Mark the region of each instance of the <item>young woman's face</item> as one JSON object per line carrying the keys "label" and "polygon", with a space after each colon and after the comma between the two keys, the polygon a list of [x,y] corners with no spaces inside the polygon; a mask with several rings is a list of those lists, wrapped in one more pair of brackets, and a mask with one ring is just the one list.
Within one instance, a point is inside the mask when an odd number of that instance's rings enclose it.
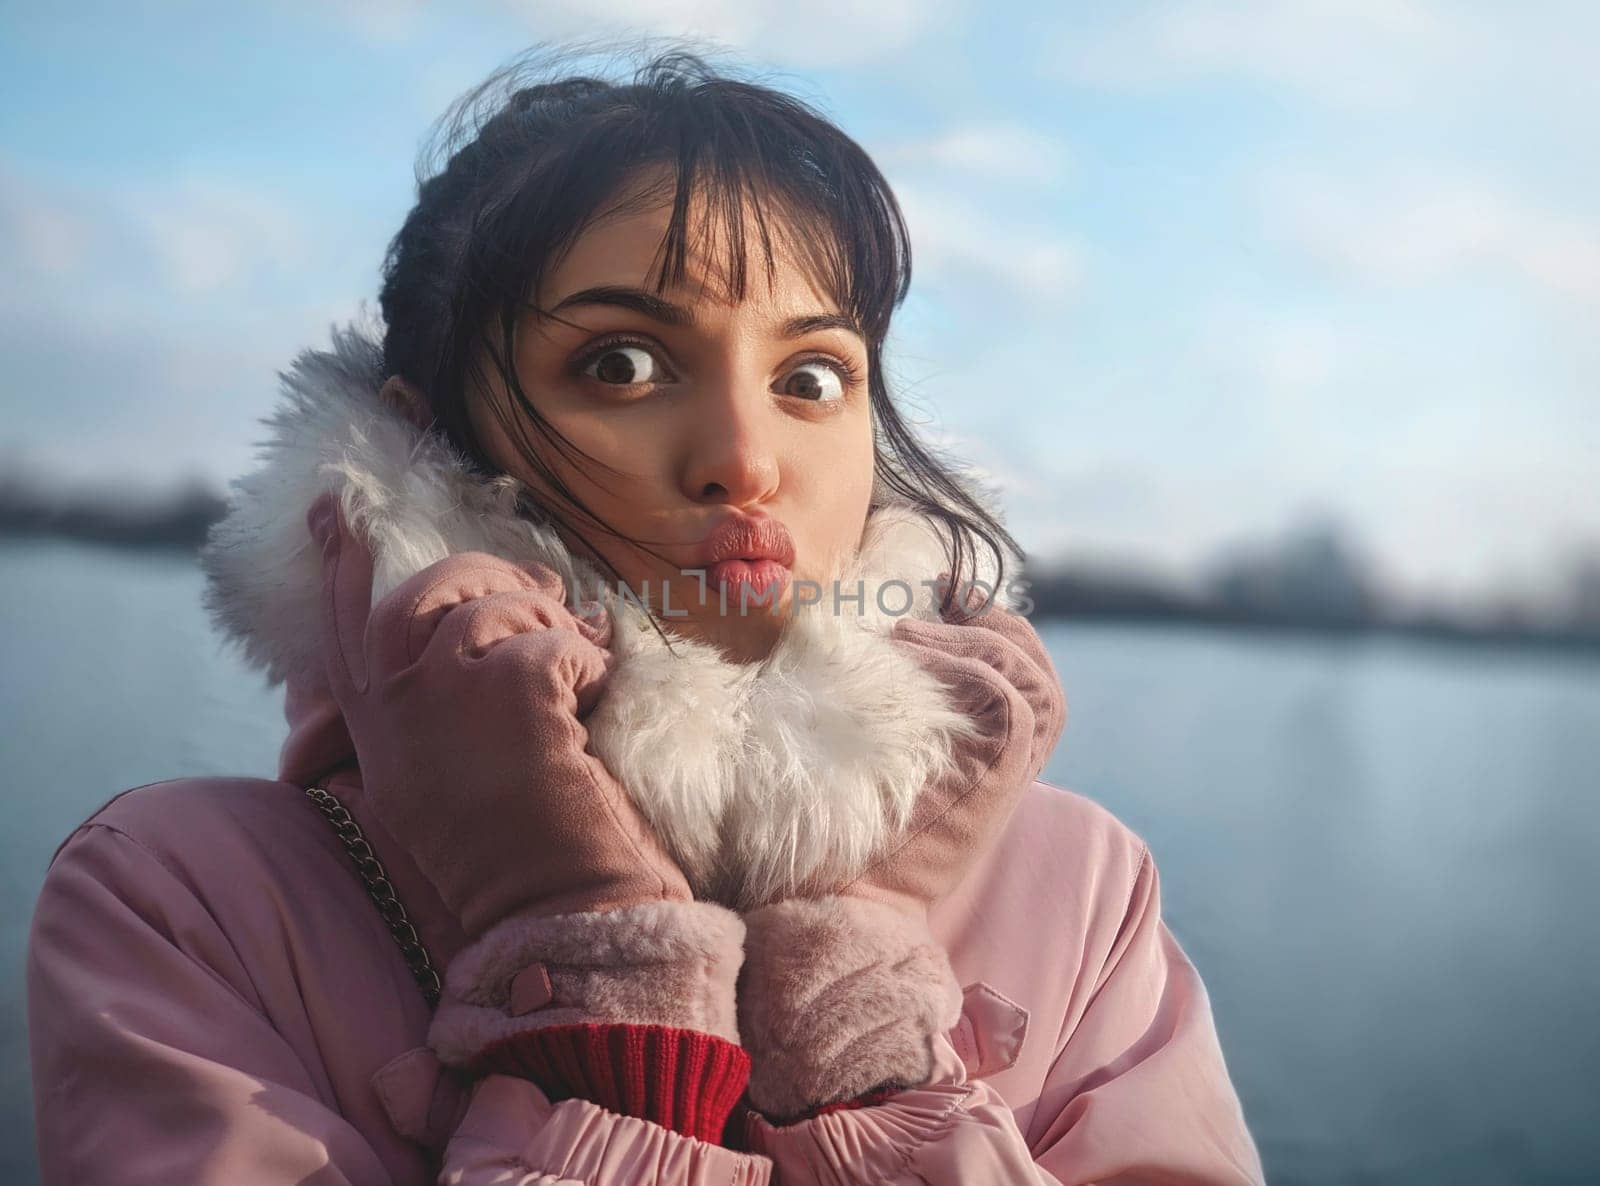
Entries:
{"label": "young woman's face", "polygon": [[[684,284],[656,295],[650,282],[671,213],[665,203],[647,211],[617,215],[590,227],[549,275],[536,303],[561,319],[527,317],[518,329],[515,364],[523,391],[552,426],[592,458],[571,457],[530,431],[532,446],[577,497],[622,534],[651,546],[665,561],[587,524],[576,528],[679,634],[713,643],[738,662],[765,657],[788,616],[795,581],[816,581],[830,605],[835,579],[860,542],[873,482],[873,436],[868,394],[866,344],[834,302],[815,285],[773,219],[774,270],[770,283],[757,226],[747,223],[745,299],[730,300],[730,247],[718,236],[692,236]],[[709,566],[704,549],[716,528],[741,517],[774,521],[793,548],[791,564]],[[500,387],[477,397],[470,410],[479,438],[497,463],[539,490],[544,486],[519,455],[491,405],[518,416],[507,393]]]}

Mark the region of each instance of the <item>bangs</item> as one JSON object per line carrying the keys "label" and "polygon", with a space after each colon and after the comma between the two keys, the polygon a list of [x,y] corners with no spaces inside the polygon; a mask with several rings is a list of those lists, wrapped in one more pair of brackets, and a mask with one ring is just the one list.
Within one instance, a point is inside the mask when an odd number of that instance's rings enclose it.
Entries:
{"label": "bangs", "polygon": [[[865,154],[841,136],[815,136],[771,108],[770,97],[724,82],[685,95],[685,101],[666,112],[650,139],[670,146],[648,160],[666,169],[665,181],[634,189],[617,207],[632,210],[670,200],[671,215],[662,245],[656,283],[659,291],[684,283],[689,257],[698,246],[713,241],[728,247],[728,297],[742,301],[748,289],[750,261],[760,259],[771,281],[775,270],[775,244],[779,241],[801,261],[814,284],[852,318],[869,339],[881,341],[911,282],[907,230],[888,185]],[[753,228],[757,244],[747,242]]]}
{"label": "bangs", "polygon": [[[775,246],[781,241],[805,266],[813,283],[859,326],[868,342],[882,342],[912,280],[909,241],[901,211],[884,176],[856,142],[795,97],[721,75],[697,76],[690,64],[670,56],[656,60],[629,85],[594,85],[591,80],[569,80],[557,96],[542,88],[522,89],[497,119],[516,118],[544,145],[530,168],[526,158],[504,163],[511,170],[495,207],[483,211],[468,245],[499,244],[495,257],[475,259],[478,293],[500,307],[503,325],[525,310],[561,257],[588,227],[614,215],[671,204],[656,275],[657,291],[683,284],[692,252],[709,240],[728,246],[729,297],[742,300],[748,288],[751,248],[758,245],[770,280],[775,271]],[[549,135],[538,135],[545,119],[560,126]]]}

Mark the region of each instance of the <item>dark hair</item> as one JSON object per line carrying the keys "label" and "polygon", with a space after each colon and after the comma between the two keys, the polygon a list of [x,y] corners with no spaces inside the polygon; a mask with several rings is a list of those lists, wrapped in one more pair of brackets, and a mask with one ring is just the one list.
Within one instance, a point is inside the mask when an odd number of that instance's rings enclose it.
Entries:
{"label": "dark hair", "polygon": [[[963,586],[980,539],[994,555],[998,584],[1005,584],[1005,550],[1023,556],[1015,540],[974,494],[970,476],[917,439],[890,397],[881,359],[892,313],[906,297],[911,277],[909,238],[900,208],[885,178],[860,145],[801,99],[721,70],[679,44],[649,56],[626,82],[567,72],[571,58],[593,49],[549,48],[523,54],[456,101],[440,120],[417,168],[418,200],[387,250],[380,301],[384,319],[383,366],[424,393],[436,424],[472,463],[488,474],[500,472],[478,442],[466,409],[468,392],[482,389],[485,362],[493,365],[524,417],[507,431],[564,506],[526,505],[524,512],[570,524],[567,509],[619,537],[575,496],[529,445],[524,424],[563,450],[579,451],[539,414],[517,380],[512,344],[517,326],[551,265],[645,165],[669,165],[672,211],[663,247],[658,292],[683,281],[689,198],[702,195],[706,220],[720,214],[733,250],[732,299],[742,299],[745,285],[743,211],[749,202],[771,273],[773,258],[767,203],[804,247],[821,283],[862,329],[868,349],[876,482],[949,527],[953,585]],[[586,546],[603,571],[618,575],[591,544]]]}

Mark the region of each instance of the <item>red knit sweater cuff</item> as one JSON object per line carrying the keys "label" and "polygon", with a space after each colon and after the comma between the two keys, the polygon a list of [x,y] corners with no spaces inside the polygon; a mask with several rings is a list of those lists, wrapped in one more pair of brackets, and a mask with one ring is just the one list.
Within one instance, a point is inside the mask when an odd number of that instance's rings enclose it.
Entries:
{"label": "red knit sweater cuff", "polygon": [[584,1023],[536,1028],[504,1038],[483,1050],[474,1061],[475,1070],[510,1074],[535,1082],[551,1101],[581,1097],[620,1114],[639,1117],[708,1143],[719,1143],[730,1112],[744,1091],[751,1064],[745,1048],[707,1032],[666,1026],[619,1023]]}

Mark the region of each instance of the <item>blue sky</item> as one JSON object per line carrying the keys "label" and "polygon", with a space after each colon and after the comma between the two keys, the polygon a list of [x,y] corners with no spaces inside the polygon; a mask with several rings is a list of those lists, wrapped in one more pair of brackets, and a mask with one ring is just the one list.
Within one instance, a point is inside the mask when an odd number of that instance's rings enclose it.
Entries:
{"label": "blue sky", "polygon": [[705,37],[822,107],[875,155],[902,197],[915,238],[917,281],[895,333],[890,364],[915,418],[1001,483],[1017,536],[1038,555],[1140,559],[1183,578],[1216,549],[1328,513],[1352,527],[1394,594],[1545,596],[1578,548],[1600,546],[1600,5],[1390,0],[1160,0],[1112,5],[773,3],[762,0],[417,4],[341,3],[0,6],[0,252],[0,346],[7,360],[0,460],[97,482],[159,481],[197,472],[221,481],[247,469],[282,366],[375,296],[381,252],[412,202],[414,157],[432,121],[456,95],[535,40],[636,32]]}

